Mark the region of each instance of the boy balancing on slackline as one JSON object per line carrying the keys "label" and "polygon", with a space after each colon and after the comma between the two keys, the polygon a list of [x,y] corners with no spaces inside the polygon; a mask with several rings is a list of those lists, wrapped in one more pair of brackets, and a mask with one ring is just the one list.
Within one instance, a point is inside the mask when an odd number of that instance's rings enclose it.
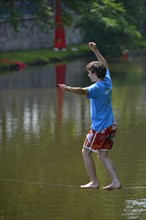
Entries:
{"label": "boy balancing on slackline", "polygon": [[108,64],[97,48],[96,43],[92,42],[89,42],[89,47],[95,54],[98,60],[99,61],[93,61],[89,63],[86,67],[89,77],[94,84],[90,86],[85,88],[68,86],[64,84],[59,84],[60,89],[77,94],[86,95],[90,101],[90,105],[91,119],[92,123],[91,128],[88,133],[84,142],[82,152],[86,169],[90,179],[90,182],[87,184],[79,186],[82,188],[92,188],[99,189],[99,184],[98,179],[96,174],[96,170],[94,161],[92,157],[92,152],[98,152],[99,157],[107,169],[112,179],[112,181],[110,185],[103,187],[103,189],[108,190],[119,189],[121,188],[121,184],[117,175],[114,167],[108,155],[108,151],[112,148],[113,144],[113,139],[116,133],[116,124],[112,108],[112,101],[111,103],[112,95],[112,81],[110,77],[110,72],[108,68]]}

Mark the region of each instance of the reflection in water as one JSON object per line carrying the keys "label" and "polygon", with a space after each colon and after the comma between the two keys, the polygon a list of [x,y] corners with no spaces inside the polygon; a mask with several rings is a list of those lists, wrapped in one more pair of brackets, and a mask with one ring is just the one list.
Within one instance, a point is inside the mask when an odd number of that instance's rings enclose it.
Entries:
{"label": "reflection in water", "polygon": [[34,133],[36,136],[39,135],[40,131],[39,116],[38,106],[37,103],[34,102],[32,107],[30,108],[28,105],[28,103],[25,103],[24,106],[23,124],[24,133],[28,135],[30,135],[30,132]]}
{"label": "reflection in water", "polygon": [[[60,64],[31,69],[27,69],[12,74],[8,74],[1,76],[0,84],[1,92],[1,117],[0,121],[1,163],[1,194],[2,206],[1,213],[2,219],[6,219],[57,220],[85,220],[89,219],[94,220],[123,220],[134,219],[143,220],[146,209],[145,204],[145,173],[146,169],[145,135],[145,111],[146,109],[144,76],[145,72],[144,65],[140,58],[130,62],[114,62],[110,64],[114,87],[113,92],[113,106],[118,125],[118,133],[116,139],[114,151],[111,153],[123,184],[123,190],[117,192],[89,191],[83,191],[78,188],[79,185],[87,181],[82,158],[80,153],[86,132],[88,131],[90,124],[89,104],[87,98],[82,96],[64,93],[56,87],[58,83],[64,83],[75,86],[86,86],[90,85],[90,81],[85,70],[86,63],[85,59],[72,62],[68,64]],[[97,159],[97,168],[101,182],[101,186],[106,184],[109,179],[104,169]]]}
{"label": "reflection in water", "polygon": [[127,217],[127,219],[144,219],[143,217],[145,213],[146,209],[146,199],[136,199],[134,200],[127,200],[125,201],[126,205],[125,204],[126,208],[124,210],[123,216]]}
{"label": "reflection in water", "polygon": [[[58,84],[65,84],[66,74],[66,64],[56,64],[55,68],[56,72],[56,86],[58,86]],[[62,121],[62,116],[64,97],[64,92],[62,91],[60,92],[58,88],[57,93],[57,106],[60,106],[57,108],[58,112],[58,122],[60,126]]]}

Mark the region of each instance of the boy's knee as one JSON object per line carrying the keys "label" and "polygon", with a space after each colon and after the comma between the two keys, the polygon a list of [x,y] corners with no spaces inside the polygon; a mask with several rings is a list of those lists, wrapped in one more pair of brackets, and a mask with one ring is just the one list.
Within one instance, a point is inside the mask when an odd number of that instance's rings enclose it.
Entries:
{"label": "boy's knee", "polygon": [[82,150],[82,154],[83,156],[87,156],[92,153],[91,151],[83,147]]}
{"label": "boy's knee", "polygon": [[100,152],[98,156],[101,161],[104,161],[107,157],[107,153],[102,153]]}
{"label": "boy's knee", "polygon": [[84,154],[85,156],[85,149],[83,147],[81,152],[83,156]]}
{"label": "boy's knee", "polygon": [[101,161],[105,159],[104,158],[103,156],[99,154],[98,157]]}

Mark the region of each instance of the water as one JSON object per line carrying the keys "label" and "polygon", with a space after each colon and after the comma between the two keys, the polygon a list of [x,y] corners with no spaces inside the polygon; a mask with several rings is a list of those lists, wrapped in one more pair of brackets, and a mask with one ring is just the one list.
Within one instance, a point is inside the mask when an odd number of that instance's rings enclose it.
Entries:
{"label": "water", "polygon": [[[26,219],[33,220],[127,220],[131,219],[144,220],[146,212],[146,186],[145,177],[146,169],[145,130],[146,132],[145,121],[146,117],[145,110],[146,106],[145,99],[145,72],[144,57],[135,57],[128,62],[120,60],[111,62],[110,65],[114,87],[113,94],[113,107],[118,125],[118,131],[114,147],[110,154],[111,157],[114,162],[123,186],[123,190],[116,190],[109,192],[101,190],[83,190],[79,188],[79,184],[84,184],[88,182],[88,177],[84,167],[81,151],[83,142],[90,125],[89,108],[89,104],[86,97],[68,93],[64,93],[57,88],[57,83],[64,83],[74,86],[85,86],[90,85],[90,81],[85,70],[85,65],[90,59],[81,59],[67,64],[51,65],[43,67],[31,68],[9,74],[1,75],[0,88],[1,86],[1,122],[0,134],[1,146],[1,210],[0,215],[2,220],[22,220]],[[96,153],[94,155],[101,187],[110,183],[110,179],[102,164],[98,159]]]}

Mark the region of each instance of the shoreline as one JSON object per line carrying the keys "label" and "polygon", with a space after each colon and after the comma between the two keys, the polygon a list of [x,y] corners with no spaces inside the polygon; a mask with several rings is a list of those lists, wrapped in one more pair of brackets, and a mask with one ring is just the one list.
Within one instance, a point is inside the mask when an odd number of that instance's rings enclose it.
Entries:
{"label": "shoreline", "polygon": [[0,62],[0,74],[2,74],[8,71],[24,69],[30,66],[44,65],[54,63],[58,63],[64,61],[66,61],[80,57],[87,56],[91,55],[90,52],[88,45],[73,45],[66,48],[68,49],[63,50],[59,50],[57,51],[52,48],[39,49],[29,50],[23,50],[13,51],[3,52],[1,53]]}
{"label": "shoreline", "polygon": [[[70,60],[75,59],[79,57],[92,56],[89,49],[88,45],[83,44],[81,45],[72,45],[67,48],[68,49],[63,50],[59,50],[57,51],[52,48],[39,49],[27,50],[9,51],[5,52],[1,52],[0,61],[0,73],[1,75],[6,73],[9,71],[14,71],[21,70],[27,68],[31,66],[37,66],[51,64],[62,62],[66,62]],[[145,50],[141,50],[139,51],[130,51],[128,52],[128,56],[132,55],[133,56],[146,55],[146,51]],[[121,53],[121,57],[123,56]]]}

